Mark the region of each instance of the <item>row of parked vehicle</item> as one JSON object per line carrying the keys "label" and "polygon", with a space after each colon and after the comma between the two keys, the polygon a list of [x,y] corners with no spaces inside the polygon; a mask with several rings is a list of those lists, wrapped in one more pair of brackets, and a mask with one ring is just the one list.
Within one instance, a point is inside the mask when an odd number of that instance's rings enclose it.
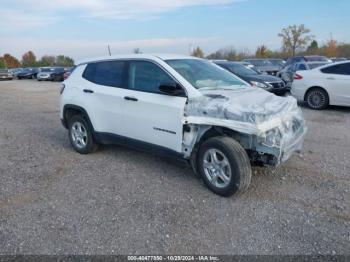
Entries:
{"label": "row of parked vehicle", "polygon": [[35,67],[32,67],[28,68],[22,68],[4,69],[0,69],[0,79],[7,80],[11,80],[15,78],[19,80],[24,79],[36,79],[39,81],[43,81],[47,80],[54,81],[62,81],[66,79],[69,75],[71,73],[72,69],[71,67],[43,67],[39,68]]}
{"label": "row of parked vehicle", "polygon": [[335,58],[329,59],[323,56],[302,56],[290,58],[286,61],[279,59],[247,59],[240,62],[235,62],[219,60],[212,61],[216,64],[226,69],[255,87],[261,88],[281,96],[291,89],[291,94],[299,100],[307,102],[310,108],[315,109],[324,109],[329,105],[350,106],[350,61],[345,58]]}

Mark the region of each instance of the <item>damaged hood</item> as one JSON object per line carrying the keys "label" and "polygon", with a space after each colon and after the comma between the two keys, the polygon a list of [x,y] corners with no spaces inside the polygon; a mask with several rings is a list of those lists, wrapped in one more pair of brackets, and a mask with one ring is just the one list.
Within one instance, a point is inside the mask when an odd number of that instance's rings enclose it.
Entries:
{"label": "damaged hood", "polygon": [[246,87],[248,88],[226,89],[201,89],[202,96],[190,98],[187,103],[185,121],[188,123],[206,125],[216,125],[226,127],[245,133],[259,135],[273,128],[281,125],[285,122],[294,118],[303,121],[301,110],[298,108],[296,100],[292,97],[279,97],[273,94],[258,88]]}

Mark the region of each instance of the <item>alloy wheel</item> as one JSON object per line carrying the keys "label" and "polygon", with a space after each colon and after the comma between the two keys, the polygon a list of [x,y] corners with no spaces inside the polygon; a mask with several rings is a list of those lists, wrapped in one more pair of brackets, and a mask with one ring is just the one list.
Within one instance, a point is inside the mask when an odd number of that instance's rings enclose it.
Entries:
{"label": "alloy wheel", "polygon": [[230,184],[231,179],[232,175],[230,164],[227,158],[220,150],[211,148],[207,150],[204,155],[203,164],[204,172],[209,182],[216,187],[223,188]]}
{"label": "alloy wheel", "polygon": [[74,145],[80,149],[82,149],[86,147],[88,138],[87,131],[83,124],[79,122],[74,122],[71,128],[71,135]]}

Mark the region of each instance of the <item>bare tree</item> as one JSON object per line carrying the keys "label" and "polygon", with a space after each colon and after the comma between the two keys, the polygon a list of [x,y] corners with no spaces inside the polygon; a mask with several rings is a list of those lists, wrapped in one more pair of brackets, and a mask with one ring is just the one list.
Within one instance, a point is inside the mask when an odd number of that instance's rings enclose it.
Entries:
{"label": "bare tree", "polygon": [[282,38],[282,40],[283,50],[295,56],[297,50],[305,48],[305,47],[313,38],[313,36],[309,34],[310,30],[309,29],[305,27],[306,26],[302,24],[300,25],[293,25],[283,29],[282,30],[278,35],[278,36]]}
{"label": "bare tree", "polygon": [[194,49],[191,55],[195,57],[203,58],[204,57],[204,53],[200,47],[198,45],[198,47]]}
{"label": "bare tree", "polygon": [[259,46],[258,45],[255,55],[257,58],[264,58],[268,57],[268,53],[270,52],[267,47],[264,44]]}

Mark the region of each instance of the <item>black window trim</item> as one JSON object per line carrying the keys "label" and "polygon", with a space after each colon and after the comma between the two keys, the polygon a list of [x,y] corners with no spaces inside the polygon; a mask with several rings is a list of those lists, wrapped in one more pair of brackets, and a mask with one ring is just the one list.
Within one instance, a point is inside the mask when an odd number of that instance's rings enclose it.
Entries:
{"label": "black window trim", "polygon": [[[123,58],[119,59],[105,59],[88,62],[79,64],[79,66],[81,66],[86,65],[86,66],[82,74],[82,77],[86,80],[92,83],[94,83],[85,78],[83,76],[86,69],[89,64],[97,63],[102,62],[109,62],[116,61],[125,62],[123,70],[123,81],[126,81],[125,86],[126,87],[107,86],[110,87],[124,89],[140,92],[149,93],[160,95],[171,96],[171,95],[154,92],[140,90],[130,89],[128,85],[128,81],[127,80],[129,76],[129,62],[133,61],[150,62],[154,64],[160,68],[162,70],[177,84],[184,90],[184,95],[175,95],[178,97],[183,97],[188,98],[188,93],[186,89],[168,70],[158,63],[157,62],[150,59],[138,58]],[[95,83],[93,84],[100,85]]]}

